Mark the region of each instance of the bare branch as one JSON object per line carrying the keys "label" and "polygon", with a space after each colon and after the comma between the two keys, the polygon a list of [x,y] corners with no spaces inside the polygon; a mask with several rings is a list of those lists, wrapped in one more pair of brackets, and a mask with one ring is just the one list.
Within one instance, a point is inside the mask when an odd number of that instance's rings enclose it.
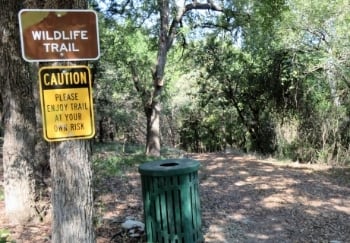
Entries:
{"label": "bare branch", "polygon": [[113,14],[124,14],[125,11],[127,7],[131,2],[130,0],[127,0],[123,3],[121,3],[119,4],[115,2],[112,2],[108,9],[108,13],[109,12]]}
{"label": "bare branch", "polygon": [[192,10],[211,10],[216,11],[223,12],[223,8],[214,3],[213,0],[208,0],[207,3],[200,3],[196,2],[196,1],[190,4],[187,4],[185,8],[185,13]]}
{"label": "bare branch", "polygon": [[129,65],[131,70],[133,82],[134,82],[134,86],[138,93],[140,93],[142,96],[145,92],[145,91],[144,87],[142,87],[140,79],[136,69],[135,64],[134,62],[130,62]]}
{"label": "bare branch", "polygon": [[329,45],[329,42],[327,40],[327,36],[329,36],[329,35],[326,30],[318,30],[316,29],[314,30],[308,27],[304,28],[302,28],[302,30],[309,33],[314,36],[318,38],[319,40],[324,41],[325,44],[328,45]]}
{"label": "bare branch", "polygon": [[194,10],[211,10],[219,12],[223,12],[223,8],[217,5],[212,1],[214,0],[208,0],[207,3],[199,3],[196,1],[191,2],[193,3],[188,4],[183,7],[178,8],[176,17],[173,20],[170,27],[168,37],[167,45],[167,49],[169,49],[172,45],[177,33],[177,29],[184,15],[188,12]]}

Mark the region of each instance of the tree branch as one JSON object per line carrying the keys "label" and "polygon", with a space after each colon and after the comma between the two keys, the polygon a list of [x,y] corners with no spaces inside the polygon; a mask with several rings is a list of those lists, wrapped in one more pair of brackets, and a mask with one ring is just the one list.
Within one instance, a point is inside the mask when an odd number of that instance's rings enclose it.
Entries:
{"label": "tree branch", "polygon": [[169,49],[172,45],[177,33],[177,29],[184,15],[188,12],[194,10],[211,10],[219,12],[223,12],[223,8],[217,5],[212,1],[214,0],[208,0],[207,3],[198,3],[197,1],[193,1],[193,2],[182,7],[178,8],[176,17],[173,20],[169,29],[167,45],[167,49]]}
{"label": "tree branch", "polygon": [[129,65],[131,70],[133,82],[134,84],[134,86],[137,92],[143,97],[146,92],[145,88],[141,85],[141,82],[136,69],[135,64],[134,62],[130,62]]}
{"label": "tree branch", "polygon": [[108,7],[107,11],[113,14],[113,15],[116,14],[124,14],[127,7],[131,2],[129,1],[131,0],[127,0],[123,3],[118,4],[117,2],[112,2],[110,6]]}

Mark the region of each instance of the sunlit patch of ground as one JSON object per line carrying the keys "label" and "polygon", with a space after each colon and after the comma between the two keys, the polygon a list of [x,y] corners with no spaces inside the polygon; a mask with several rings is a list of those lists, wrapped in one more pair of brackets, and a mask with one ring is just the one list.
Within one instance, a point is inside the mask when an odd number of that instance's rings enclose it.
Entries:
{"label": "sunlit patch of ground", "polygon": [[[350,179],[350,170],[341,168],[337,169],[322,165],[310,165],[291,163],[284,163],[269,159],[265,160],[257,157],[238,154],[214,153],[210,154],[190,154],[189,157],[200,162],[199,178],[202,218],[202,228],[205,242],[219,243],[250,242],[340,242],[345,243],[350,241]],[[106,178],[99,178],[94,187],[97,243],[118,242],[141,242],[145,239],[132,239],[122,232],[121,224],[127,216],[143,222],[143,213],[141,184],[137,166],[124,167],[122,173]],[[17,242],[48,242],[48,237],[50,233],[49,222],[36,226],[30,225],[22,228],[8,224],[3,213],[4,209],[3,203],[0,203],[0,228],[8,227]],[[112,236],[116,237],[111,241]]]}

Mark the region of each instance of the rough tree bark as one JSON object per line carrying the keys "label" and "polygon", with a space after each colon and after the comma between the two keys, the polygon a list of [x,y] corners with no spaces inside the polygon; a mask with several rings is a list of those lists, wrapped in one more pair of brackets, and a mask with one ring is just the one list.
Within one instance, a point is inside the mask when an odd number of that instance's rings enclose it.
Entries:
{"label": "rough tree bark", "polygon": [[29,65],[23,61],[20,54],[19,33],[17,14],[20,9],[21,1],[10,1],[0,0],[1,7],[0,12],[1,16],[0,21],[0,84],[2,96],[3,112],[4,138],[3,151],[4,182],[5,206],[6,213],[11,221],[22,223],[31,219],[35,214],[35,186],[34,173],[35,139],[35,130],[36,124],[35,115],[35,106],[33,101],[32,84],[32,77],[30,77]]}
{"label": "rough tree bark", "polygon": [[[50,162],[52,186],[52,202],[53,208],[52,231],[52,243],[61,243],[82,242],[86,243],[95,242],[93,223],[93,207],[92,184],[91,157],[90,141],[86,140],[74,140],[68,141],[50,143]],[[85,9],[87,6],[87,0],[46,0],[44,8],[53,9]],[[74,65],[72,62],[68,65]]]}
{"label": "rough tree bark", "polygon": [[82,140],[60,142],[52,143],[50,151],[50,163],[52,174],[52,197],[53,211],[52,234],[52,243],[58,243],[84,242],[85,243],[94,242],[93,219],[92,174],[90,164],[90,147],[89,142]]}
{"label": "rough tree bark", "polygon": [[[49,152],[50,148],[48,142],[44,140],[43,135],[42,137],[43,132],[42,115],[41,117],[40,101],[38,84],[37,79],[39,69],[39,65],[40,64],[36,63],[31,65],[31,75],[35,81],[32,86],[35,106],[36,127],[35,138],[36,142],[35,147],[35,162],[34,167],[36,186],[36,194],[42,195],[47,188],[46,179],[50,179],[49,156]],[[23,8],[28,9],[43,9],[45,2],[41,0],[24,0]]]}

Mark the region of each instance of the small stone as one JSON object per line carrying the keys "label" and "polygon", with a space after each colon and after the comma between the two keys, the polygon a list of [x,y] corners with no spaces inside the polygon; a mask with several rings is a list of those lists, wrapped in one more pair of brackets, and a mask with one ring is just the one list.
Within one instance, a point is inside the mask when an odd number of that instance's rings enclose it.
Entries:
{"label": "small stone", "polygon": [[140,231],[144,231],[144,223],[134,220],[129,220],[129,219],[127,220],[121,225],[124,229],[129,230],[134,228],[138,228]]}

